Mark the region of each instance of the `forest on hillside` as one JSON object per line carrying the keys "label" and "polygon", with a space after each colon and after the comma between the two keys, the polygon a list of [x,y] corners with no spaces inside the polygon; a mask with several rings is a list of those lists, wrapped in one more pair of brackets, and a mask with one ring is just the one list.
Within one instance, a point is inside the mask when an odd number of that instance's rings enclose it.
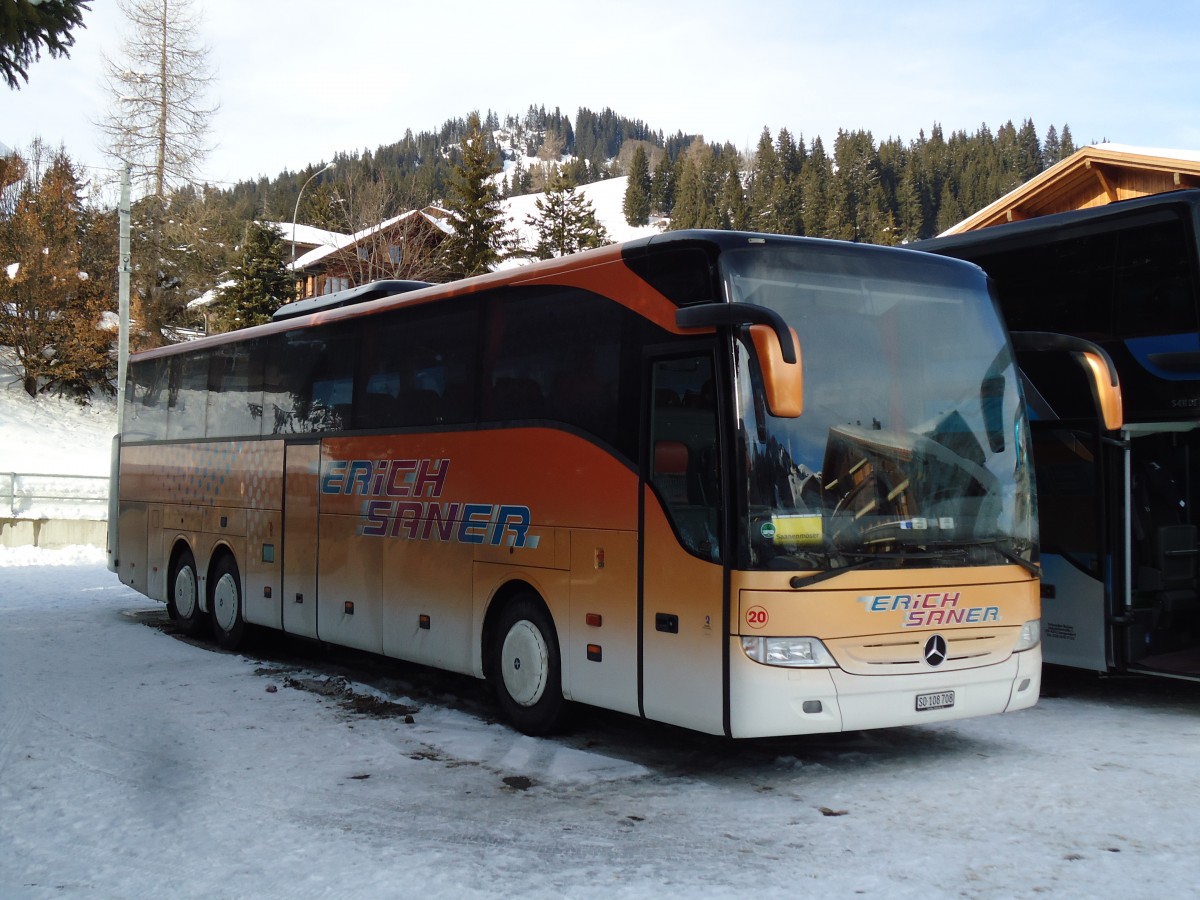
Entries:
{"label": "forest on hillside", "polygon": [[[742,149],[680,132],[670,135],[606,108],[599,113],[580,107],[573,120],[559,109],[531,106],[522,117],[482,113],[483,132],[493,153],[496,172],[507,159],[511,175],[501,183],[505,197],[543,190],[554,166],[574,185],[631,173],[632,160],[639,145],[647,156],[649,214],[671,218],[671,228],[704,227],[733,228],[894,244],[930,237],[1008,192],[1076,150],[1068,126],[1049,126],[1042,137],[1028,118],[1018,127],[1009,120],[994,131],[985,123],[972,132],[961,130],[946,135],[936,122],[909,141],[895,136],[878,141],[869,130],[839,130],[830,147],[820,135],[810,139],[783,126],[774,135],[766,126],[755,148]],[[406,209],[439,203],[446,195],[468,119],[448,119],[437,131],[407,132],[397,143],[338,155],[334,172],[318,174],[303,195],[297,221],[335,230],[352,231],[366,223],[347,222],[342,184],[370,185],[388,199],[376,209],[379,221]],[[236,222],[259,218],[289,221],[302,185],[322,168],[324,160],[303,170],[239,184],[208,196]]]}

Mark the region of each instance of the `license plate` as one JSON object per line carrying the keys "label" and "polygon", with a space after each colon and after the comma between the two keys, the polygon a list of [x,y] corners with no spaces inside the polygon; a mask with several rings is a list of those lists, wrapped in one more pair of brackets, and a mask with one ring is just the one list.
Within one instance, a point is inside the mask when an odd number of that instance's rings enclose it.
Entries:
{"label": "license plate", "polygon": [[955,698],[954,690],[945,692],[931,693],[917,695],[915,708],[918,712],[922,711],[949,708],[954,706]]}

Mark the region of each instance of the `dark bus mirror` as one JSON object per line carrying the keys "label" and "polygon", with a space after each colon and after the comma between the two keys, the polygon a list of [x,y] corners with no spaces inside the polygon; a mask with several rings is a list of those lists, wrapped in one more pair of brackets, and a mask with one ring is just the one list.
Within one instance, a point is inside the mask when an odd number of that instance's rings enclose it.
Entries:
{"label": "dark bus mirror", "polygon": [[1056,351],[1068,353],[1080,362],[1087,376],[1096,413],[1104,428],[1111,431],[1119,430],[1124,425],[1122,393],[1115,365],[1106,351],[1094,342],[1074,336],[1047,332],[1012,332],[1010,336],[1014,347],[1018,351]]}
{"label": "dark bus mirror", "polygon": [[1120,386],[1109,378],[1108,367],[1112,363],[1096,353],[1089,351],[1085,351],[1080,354],[1081,362],[1088,371],[1095,401],[1105,428],[1112,431],[1119,430],[1123,425],[1123,401]]}
{"label": "dark bus mirror", "polygon": [[766,405],[771,415],[783,418],[795,418],[801,416],[803,409],[803,383],[800,344],[795,329],[789,329],[792,344],[794,361],[786,361],[783,347],[774,329],[768,325],[757,324],[749,327],[750,336],[757,356],[762,376]]}
{"label": "dark bus mirror", "polygon": [[802,379],[798,340],[795,330],[789,327],[781,315],[771,308],[742,302],[727,303],[709,303],[680,308],[676,313],[676,324],[683,328],[731,326],[748,326],[762,372],[768,410],[775,417],[797,418],[802,412]]}

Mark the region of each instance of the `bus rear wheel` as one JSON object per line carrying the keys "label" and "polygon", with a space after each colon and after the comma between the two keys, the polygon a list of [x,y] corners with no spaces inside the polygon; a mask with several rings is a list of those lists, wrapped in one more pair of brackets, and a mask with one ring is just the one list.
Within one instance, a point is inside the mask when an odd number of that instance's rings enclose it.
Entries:
{"label": "bus rear wheel", "polygon": [[213,631],[218,644],[223,648],[229,650],[236,650],[244,638],[245,625],[242,613],[242,601],[239,572],[235,562],[231,556],[225,555],[217,562],[210,579],[210,608],[212,612]]}
{"label": "bus rear wheel", "polygon": [[491,632],[490,679],[505,717],[520,731],[529,735],[543,735],[555,731],[563,721],[565,704],[562,692],[560,652],[552,620],[540,598],[528,591],[515,597],[505,605]]}
{"label": "bus rear wheel", "polygon": [[181,632],[192,637],[198,637],[202,632],[206,617],[200,608],[199,597],[199,585],[194,558],[190,550],[184,548],[177,556],[169,573],[169,595],[167,603],[167,610],[170,617],[177,625]]}

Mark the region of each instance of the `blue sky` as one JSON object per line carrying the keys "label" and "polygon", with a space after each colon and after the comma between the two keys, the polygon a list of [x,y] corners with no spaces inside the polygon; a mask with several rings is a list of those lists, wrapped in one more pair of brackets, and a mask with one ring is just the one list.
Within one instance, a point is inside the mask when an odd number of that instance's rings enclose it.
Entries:
{"label": "blue sky", "polygon": [[[765,126],[832,142],[839,128],[871,130],[877,140],[894,136],[909,141],[937,122],[948,132],[1032,119],[1040,135],[1068,123],[1077,144],[1107,140],[1145,147],[1200,150],[1200,14],[1200,0],[1009,2],[860,2],[661,0],[652,3],[611,0],[598,4],[541,4],[383,0],[198,0],[217,81],[212,99],[220,104],[202,173],[213,182],[234,182],[330,159],[336,152],[371,149],[478,109],[521,115],[531,104],[559,107],[573,117],[578,107],[613,110],[670,134],[680,130],[752,149]],[[89,166],[108,166],[94,121],[105,111],[100,52],[118,57],[126,25],[114,0],[94,0],[69,59],[44,59],[30,68],[30,83],[16,92],[0,87],[0,142],[22,149],[37,135]]]}

